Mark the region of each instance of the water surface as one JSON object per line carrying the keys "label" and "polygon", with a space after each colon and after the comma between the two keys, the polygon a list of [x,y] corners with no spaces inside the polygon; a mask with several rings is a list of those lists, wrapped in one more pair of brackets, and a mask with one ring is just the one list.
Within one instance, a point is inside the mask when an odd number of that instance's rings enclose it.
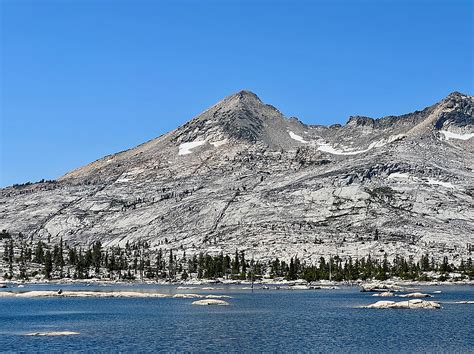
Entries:
{"label": "water surface", "polygon": [[[0,351],[171,351],[266,351],[369,352],[391,351],[438,352],[474,352],[474,305],[464,305],[444,303],[442,310],[427,310],[361,309],[355,307],[379,300],[368,293],[361,293],[357,287],[348,287],[335,290],[268,290],[256,289],[253,293],[238,286],[215,286],[225,289],[210,291],[196,289],[178,290],[173,286],[109,286],[61,285],[62,289],[101,290],[124,289],[128,290],[157,291],[164,293],[194,293],[231,295],[230,306],[191,306],[193,299],[147,298],[0,298]],[[470,286],[423,287],[424,292],[442,290],[442,294],[434,294],[436,301],[451,302],[462,300],[474,300],[474,287]],[[67,337],[24,337],[25,332],[74,331],[81,334]],[[38,286],[28,285],[17,291],[57,289],[57,285]]]}

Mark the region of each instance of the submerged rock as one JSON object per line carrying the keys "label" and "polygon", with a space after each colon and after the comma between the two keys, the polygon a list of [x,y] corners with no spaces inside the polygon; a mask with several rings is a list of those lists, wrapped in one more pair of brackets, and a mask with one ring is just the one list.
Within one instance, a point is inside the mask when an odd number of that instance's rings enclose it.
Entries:
{"label": "submerged rock", "polygon": [[206,295],[205,298],[208,299],[216,299],[227,298],[231,298],[231,296],[225,295]]}
{"label": "submerged rock", "polygon": [[396,295],[392,292],[383,292],[379,293],[376,293],[371,296],[378,297],[393,297]]}
{"label": "submerged rock", "polygon": [[414,292],[416,293],[411,293],[403,295],[398,296],[400,297],[409,298],[422,298],[433,297],[432,295],[418,292]]}
{"label": "submerged rock", "polygon": [[53,331],[51,332],[34,332],[25,334],[25,336],[63,336],[76,335],[80,334],[79,332],[67,331]]}
{"label": "submerged rock", "polygon": [[381,283],[368,283],[366,284],[362,284],[361,287],[361,292],[377,292],[396,291],[400,291],[401,287],[397,286],[397,285]]}
{"label": "submerged rock", "polygon": [[192,305],[212,305],[225,306],[229,305],[229,303],[223,300],[211,299],[207,299],[203,300],[199,300],[192,302]]}
{"label": "submerged rock", "polygon": [[158,293],[143,292],[129,291],[59,291],[36,291],[16,292],[7,291],[3,292],[0,292],[0,297],[24,297],[28,298],[37,297],[147,297],[145,298],[151,297],[155,298],[170,297],[170,295]]}
{"label": "submerged rock", "polygon": [[310,290],[311,288],[309,286],[305,285],[292,285],[294,286],[290,286],[289,289],[294,290]]}
{"label": "submerged rock", "polygon": [[172,298],[183,298],[187,299],[192,298],[201,298],[204,296],[197,294],[176,294],[172,296],[174,297]]}
{"label": "submerged rock", "polygon": [[416,299],[417,300],[399,301],[401,302],[389,301],[379,301],[373,304],[367,305],[362,308],[370,308],[385,309],[389,308],[398,309],[440,309],[441,307],[439,303],[432,301],[428,301]]}

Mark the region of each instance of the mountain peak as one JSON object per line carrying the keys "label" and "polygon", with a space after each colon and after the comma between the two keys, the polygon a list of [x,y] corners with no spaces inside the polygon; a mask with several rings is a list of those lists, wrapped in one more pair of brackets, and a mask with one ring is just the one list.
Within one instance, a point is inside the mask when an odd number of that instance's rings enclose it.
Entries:
{"label": "mountain peak", "polygon": [[450,93],[446,98],[461,97],[467,97],[468,95],[462,93],[457,91],[454,91]]}
{"label": "mountain peak", "polygon": [[372,118],[364,116],[360,116],[356,115],[358,116],[350,116],[348,121],[347,121],[346,125],[351,126],[374,126],[375,122],[376,121]]}
{"label": "mountain peak", "polygon": [[472,102],[473,98],[473,96],[472,96],[455,91],[456,92],[452,92],[447,96],[439,103],[443,104],[447,104],[447,108],[451,108],[460,104],[460,103],[468,101],[468,102]]}
{"label": "mountain peak", "polygon": [[246,90],[242,90],[235,93],[225,98],[216,105],[220,106],[224,106],[230,109],[238,107],[243,105],[246,106],[256,106],[263,105],[263,103],[259,97],[254,93],[250,91]]}
{"label": "mountain peak", "polygon": [[271,146],[275,145],[273,137],[276,130],[285,132],[283,135],[287,136],[286,129],[287,122],[282,114],[277,109],[270,105],[263,103],[255,93],[247,90],[242,90],[226,97],[178,129],[173,135],[173,141],[178,143],[195,141],[198,140],[203,141],[224,140],[226,139],[244,141],[251,143],[261,142]]}
{"label": "mountain peak", "polygon": [[246,90],[242,90],[238,92],[231,95],[231,97],[235,97],[239,99],[255,99],[261,102],[260,98],[254,93],[252,91]]}

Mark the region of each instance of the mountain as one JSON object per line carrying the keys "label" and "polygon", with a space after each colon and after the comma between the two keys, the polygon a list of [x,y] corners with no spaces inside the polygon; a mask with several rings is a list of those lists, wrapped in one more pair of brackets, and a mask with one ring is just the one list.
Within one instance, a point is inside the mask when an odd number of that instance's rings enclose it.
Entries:
{"label": "mountain", "polygon": [[438,103],[414,113],[377,119],[358,116],[350,117],[346,125],[307,125],[294,118],[287,118],[273,106],[263,103],[253,92],[241,91],[224,99],[177,129],[129,150],[110,155],[68,173],[57,180],[0,189],[0,228],[15,233],[21,232],[31,239],[62,238],[72,245],[89,244],[99,239],[106,247],[145,239],[155,248],[182,250],[190,254],[202,251],[210,253],[233,253],[237,248],[258,259],[289,258],[297,254],[300,259],[314,260],[327,255],[351,256],[414,255],[428,253],[435,257],[448,254],[454,262],[470,252],[474,241],[474,97],[455,92]]}

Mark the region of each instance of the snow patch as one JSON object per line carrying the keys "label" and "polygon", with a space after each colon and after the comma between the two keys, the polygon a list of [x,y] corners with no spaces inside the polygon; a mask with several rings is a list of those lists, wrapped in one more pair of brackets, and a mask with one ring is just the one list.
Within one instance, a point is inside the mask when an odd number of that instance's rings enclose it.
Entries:
{"label": "snow patch", "polygon": [[334,147],[327,143],[322,143],[317,149],[317,150],[325,152],[336,155],[352,155],[359,154],[366,151],[368,150],[358,151],[346,151],[338,149],[335,149]]}
{"label": "snow patch", "polygon": [[116,182],[121,183],[125,183],[130,181],[132,179],[126,178],[120,178],[116,180]]}
{"label": "snow patch", "polygon": [[447,140],[454,139],[463,140],[467,140],[474,137],[474,133],[472,133],[460,134],[444,130],[440,130],[439,132],[445,136],[443,137]]}
{"label": "snow patch", "polygon": [[401,173],[395,172],[397,173],[392,173],[387,177],[390,178],[401,178],[405,179],[410,178],[410,175],[406,173]]}
{"label": "snow patch", "polygon": [[184,143],[180,144],[179,149],[178,155],[185,155],[190,154],[193,152],[191,150],[206,143],[206,140],[202,141],[197,141]]}
{"label": "snow patch", "polygon": [[439,185],[448,188],[455,188],[453,184],[449,182],[438,181],[432,178],[428,178],[428,179],[427,183],[431,185]]}
{"label": "snow patch", "polygon": [[406,135],[400,134],[398,135],[390,136],[389,138],[380,140],[375,142],[372,142],[367,149],[353,151],[345,149],[337,149],[327,143],[322,143],[318,148],[318,150],[329,153],[337,155],[354,155],[364,153],[376,148],[382,147],[388,144],[401,139]]}
{"label": "snow patch", "polygon": [[145,169],[139,168],[136,168],[132,169],[130,171],[126,172],[126,175],[137,175],[145,171],[143,170]]}
{"label": "snow patch", "polygon": [[115,182],[124,183],[128,182],[132,180],[139,174],[145,171],[143,170],[145,169],[138,168],[134,168],[122,174],[119,179],[115,180],[117,181]]}
{"label": "snow patch", "polygon": [[215,147],[219,147],[226,144],[228,141],[227,139],[223,139],[224,140],[214,141],[216,142],[211,142],[209,143]]}
{"label": "snow patch", "polygon": [[397,173],[392,173],[387,177],[391,179],[394,178],[398,178],[407,179],[409,178],[417,182],[422,182],[431,185],[438,185],[447,188],[453,188],[454,190],[455,186],[452,183],[448,182],[439,181],[430,177],[426,178],[420,178],[413,176],[411,176],[407,173],[401,173],[395,172]]}
{"label": "snow patch", "polygon": [[305,143],[305,144],[309,142],[305,140],[304,139],[304,138],[298,135],[291,131],[288,131],[289,134],[292,139],[301,143]]}

